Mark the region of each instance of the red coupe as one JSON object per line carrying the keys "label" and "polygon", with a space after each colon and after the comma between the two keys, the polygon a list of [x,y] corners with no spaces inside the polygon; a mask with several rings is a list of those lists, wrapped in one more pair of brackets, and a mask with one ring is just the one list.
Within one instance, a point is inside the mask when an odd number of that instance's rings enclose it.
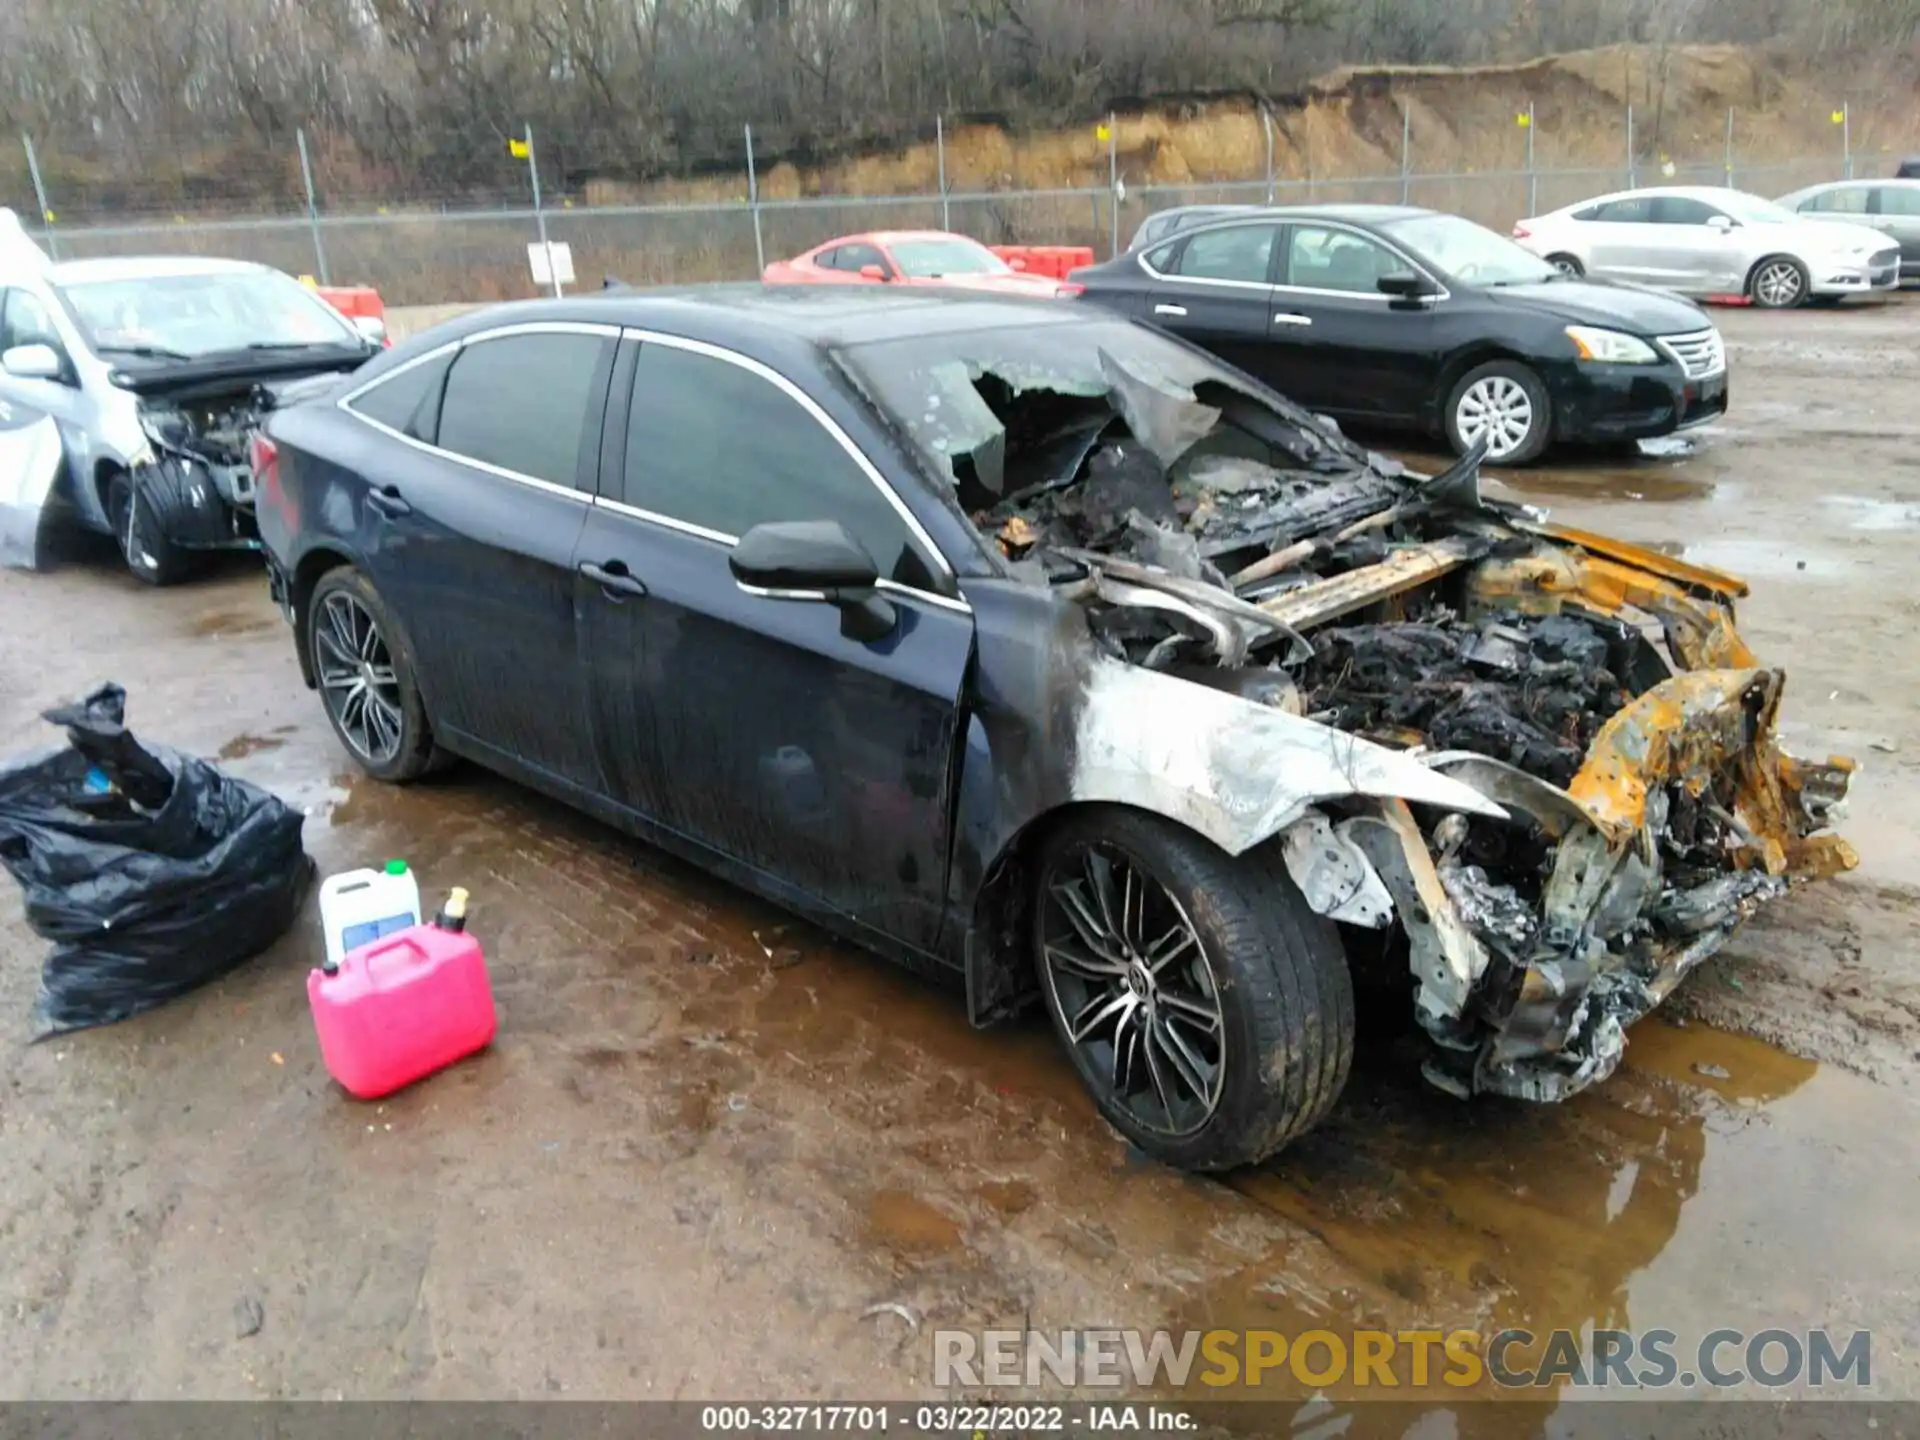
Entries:
{"label": "red coupe", "polygon": [[969,237],[938,231],[867,232],[833,239],[795,258],[767,265],[762,280],[769,284],[895,284],[917,286],[935,285],[1041,297],[1065,297],[1079,294],[1080,287],[1070,282],[1025,272]]}

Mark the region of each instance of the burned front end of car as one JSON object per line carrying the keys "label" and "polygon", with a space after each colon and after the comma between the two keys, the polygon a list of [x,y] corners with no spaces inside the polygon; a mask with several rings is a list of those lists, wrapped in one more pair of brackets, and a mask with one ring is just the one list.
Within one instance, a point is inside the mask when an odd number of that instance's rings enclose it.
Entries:
{"label": "burned front end of car", "polygon": [[[1797,883],[1853,868],[1854,851],[1829,829],[1850,783],[1851,761],[1800,761],[1781,750],[1776,732],[1785,678],[1751,654],[1734,626],[1739,579],[1550,521],[1541,512],[1484,495],[1475,454],[1431,478],[1351,443],[1331,425],[1170,339],[1115,322],[1094,339],[980,341],[927,368],[882,378],[915,446],[944,466],[958,502],[1018,575],[1081,604],[1102,668],[1228,693],[1244,704],[1103,680],[1077,744],[1160,765],[1203,794],[1201,829],[1230,850],[1274,843],[1309,906],[1346,926],[1382,932],[1412,972],[1419,1021],[1434,1045],[1425,1073],[1445,1090],[1558,1101],[1606,1077],[1621,1059],[1627,1027],[1656,1006],[1755,909]],[[1166,728],[1207,724],[1239,734],[1171,745]]]}

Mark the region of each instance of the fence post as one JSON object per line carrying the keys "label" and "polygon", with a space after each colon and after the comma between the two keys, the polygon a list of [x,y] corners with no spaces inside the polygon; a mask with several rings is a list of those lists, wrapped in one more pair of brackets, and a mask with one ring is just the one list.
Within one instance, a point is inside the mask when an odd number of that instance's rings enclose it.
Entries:
{"label": "fence post", "polygon": [[1263,98],[1261,105],[1261,117],[1265,141],[1265,165],[1266,203],[1272,205],[1275,200],[1275,169],[1274,138],[1271,111]]}
{"label": "fence post", "polygon": [[1401,161],[1400,171],[1401,187],[1400,203],[1404,205],[1410,202],[1410,111],[1403,100],[1401,104],[1403,123]]}
{"label": "fence post", "polygon": [[944,125],[943,116],[936,115],[936,139],[938,166],[938,177],[941,201],[942,230],[951,231],[950,206],[948,187],[944,141]]}
{"label": "fence post", "polygon": [[1119,253],[1119,234],[1120,230],[1119,213],[1120,196],[1117,157],[1117,115],[1110,110],[1108,125],[1108,135],[1110,179],[1109,192],[1110,218],[1110,257],[1117,257]]}
{"label": "fence post", "polygon": [[1734,139],[1735,110],[1730,106],[1727,111],[1726,120],[1724,172],[1726,188],[1735,188]]}
{"label": "fence post", "polygon": [[1636,188],[1637,161],[1635,151],[1633,106],[1629,102],[1626,107],[1626,124],[1625,133],[1627,176],[1627,189]]}
{"label": "fence post", "polygon": [[41,227],[50,258],[56,260],[60,259],[58,244],[54,229],[54,216],[49,203],[34,147],[30,137],[23,133],[22,140],[31,180],[40,212]]}
{"label": "fence post", "polygon": [[1528,216],[1539,215],[1538,198],[1538,172],[1535,161],[1535,104],[1530,98],[1526,118],[1526,167],[1528,175]]}
{"label": "fence post", "polygon": [[305,190],[308,217],[319,278],[322,285],[331,285],[331,279],[317,214],[316,194],[305,131],[302,126],[295,131]]}
{"label": "fence post", "polygon": [[745,140],[749,190],[749,202],[753,221],[757,265],[759,272],[764,272],[766,266],[762,224],[757,187],[757,176],[750,122],[743,126]]}
{"label": "fence post", "polygon": [[549,268],[552,292],[555,298],[560,298],[563,292],[550,244],[542,200],[537,158],[531,125],[523,125],[523,134],[527,155],[535,216],[540,246]]}
{"label": "fence post", "polygon": [[1851,181],[1854,177],[1854,170],[1850,132],[1850,103],[1844,100],[1841,109],[1843,141],[1844,178]]}

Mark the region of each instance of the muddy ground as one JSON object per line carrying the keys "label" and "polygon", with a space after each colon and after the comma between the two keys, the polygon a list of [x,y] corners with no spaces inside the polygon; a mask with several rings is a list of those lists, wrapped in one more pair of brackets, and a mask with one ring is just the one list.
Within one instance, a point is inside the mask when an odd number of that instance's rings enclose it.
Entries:
{"label": "muddy ground", "polygon": [[1332,1123],[1259,1172],[1201,1181],[1141,1163],[1099,1122],[1041,1021],[975,1034],[955,997],[784,923],[775,912],[527,792],[467,768],[405,793],[356,779],[305,688],[256,565],[234,562],[203,583],[153,594],[88,548],[43,575],[0,572],[0,754],[55,740],[36,712],[108,678],[127,685],[137,732],[214,757],[308,810],[307,843],[324,872],[406,856],[433,892],[468,886],[495,979],[503,1026],[494,1050],[381,1106],[346,1101],[320,1068],[303,991],[321,947],[315,918],[228,980],[124,1026],[27,1045],[41,944],[0,901],[0,1397],[928,1397],[935,1327],[1666,1327],[1693,1339],[1718,1326],[1872,1328],[1875,1393],[1920,1397],[1920,1235],[1911,1222],[1920,1139],[1920,837],[1920,643],[1920,302],[1882,310],[1720,315],[1733,349],[1733,407],[1725,423],[1660,457],[1564,465],[1515,478],[1516,490],[1573,522],[1676,545],[1754,580],[1741,621],[1756,650],[1789,667],[1788,738],[1801,751],[1853,753],[1863,768],[1848,829],[1865,861],[1858,874],[1783,902],[1634,1035],[1622,1073],[1565,1107],[1455,1102],[1422,1090],[1402,1016],[1366,1013],[1360,1067]]}

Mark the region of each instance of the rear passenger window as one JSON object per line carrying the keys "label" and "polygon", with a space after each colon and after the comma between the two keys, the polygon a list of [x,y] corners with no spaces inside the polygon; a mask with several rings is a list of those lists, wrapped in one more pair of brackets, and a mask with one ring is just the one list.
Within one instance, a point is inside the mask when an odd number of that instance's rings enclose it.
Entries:
{"label": "rear passenger window", "polygon": [[643,344],[638,355],[628,426],[621,500],[633,507],[736,538],[760,524],[784,521],[836,520],[869,551],[882,575],[919,588],[932,589],[928,567],[910,540],[907,526],[889,500],[830,433],[791,396],[761,376],[730,362],[657,344]]}
{"label": "rear passenger window", "polygon": [[525,476],[568,487],[578,486],[588,420],[601,414],[614,344],[609,338],[582,333],[532,333],[475,341],[458,352],[447,377],[436,444],[451,453]]}
{"label": "rear passenger window", "polygon": [[1200,278],[1264,284],[1268,278],[1271,255],[1278,228],[1274,225],[1242,225],[1195,233],[1189,237],[1178,263],[1177,273],[1184,278]]}
{"label": "rear passenger window", "polygon": [[442,384],[456,352],[450,351],[444,355],[418,363],[376,383],[363,394],[348,402],[348,408],[410,438],[430,443],[435,439]]}
{"label": "rear passenger window", "polygon": [[1829,191],[1811,198],[1797,207],[1803,212],[1862,214],[1867,212],[1868,188],[1856,187]]}
{"label": "rear passenger window", "polygon": [[1640,196],[1613,200],[1601,204],[1584,213],[1580,218],[1606,223],[1651,223],[1652,197]]}

